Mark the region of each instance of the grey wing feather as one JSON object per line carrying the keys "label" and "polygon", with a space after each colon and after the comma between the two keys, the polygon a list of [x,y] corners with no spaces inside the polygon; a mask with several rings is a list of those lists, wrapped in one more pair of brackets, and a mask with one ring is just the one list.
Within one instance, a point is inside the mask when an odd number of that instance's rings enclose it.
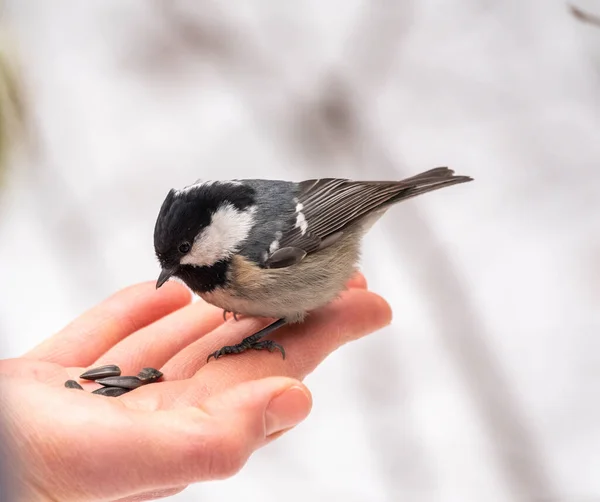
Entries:
{"label": "grey wing feather", "polygon": [[[455,176],[452,170],[443,167],[434,169],[400,181],[355,181],[344,179],[328,178],[307,180],[298,184],[299,190],[296,197],[307,225],[303,232],[301,226],[296,224],[296,220],[290,223],[279,242],[281,248],[296,248],[302,251],[295,254],[301,260],[307,254],[317,251],[334,243],[342,234],[345,228],[384,206],[451,185],[471,181],[469,176]],[[278,258],[275,256],[267,262],[272,263]]]}
{"label": "grey wing feather", "polygon": [[285,247],[279,249],[271,254],[268,260],[269,268],[284,268],[299,262],[308,254],[300,248],[296,247]]}

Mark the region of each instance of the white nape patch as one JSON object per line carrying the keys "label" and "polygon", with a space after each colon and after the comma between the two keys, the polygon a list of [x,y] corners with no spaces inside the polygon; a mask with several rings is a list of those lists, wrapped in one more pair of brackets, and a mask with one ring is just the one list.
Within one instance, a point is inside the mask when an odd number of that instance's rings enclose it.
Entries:
{"label": "white nape patch", "polygon": [[253,206],[244,211],[237,210],[233,205],[227,203],[220,206],[212,216],[211,223],[197,235],[190,251],[181,259],[179,263],[197,266],[210,266],[221,260],[229,257],[237,251],[239,246],[247,237],[254,224],[254,215],[256,208]]}
{"label": "white nape patch", "polygon": [[301,212],[303,209],[304,208],[303,204],[298,202],[295,209],[296,209],[296,212]]}
{"label": "white nape patch", "polygon": [[240,181],[234,180],[204,180],[200,179],[192,184],[181,189],[176,191],[179,195],[180,194],[186,193],[196,188],[203,186],[211,186],[217,184],[225,184],[236,185],[238,186],[242,184]]}
{"label": "white nape patch", "polygon": [[[302,207],[303,208],[302,204],[299,203],[296,207],[297,212],[297,216],[295,226],[296,228],[300,228],[302,234],[303,236],[306,232],[308,227],[308,224],[303,213],[301,211]],[[297,208],[300,207],[300,210]]]}

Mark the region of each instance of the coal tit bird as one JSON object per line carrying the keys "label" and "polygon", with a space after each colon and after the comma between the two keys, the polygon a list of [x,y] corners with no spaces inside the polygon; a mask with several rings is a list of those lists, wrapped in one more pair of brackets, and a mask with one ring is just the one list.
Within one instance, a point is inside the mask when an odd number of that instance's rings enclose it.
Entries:
{"label": "coal tit bird", "polygon": [[170,190],[159,211],[154,230],[154,248],[162,269],[156,285],[157,289],[172,277],[179,278],[197,295],[226,312],[279,319],[236,345],[223,347],[208,356],[218,358],[226,354],[241,353],[248,349],[280,350],[285,359],[285,352],[282,346],[270,340],[260,340],[284,324],[302,321],[307,313],[334,300],[354,273],[358,264],[361,239],[374,223],[395,203],[448,186],[471,181],[471,177],[455,175],[449,168],[439,167],[400,181],[357,181],[329,178],[293,182],[274,180],[246,179],[223,181],[200,181],[180,190]]}

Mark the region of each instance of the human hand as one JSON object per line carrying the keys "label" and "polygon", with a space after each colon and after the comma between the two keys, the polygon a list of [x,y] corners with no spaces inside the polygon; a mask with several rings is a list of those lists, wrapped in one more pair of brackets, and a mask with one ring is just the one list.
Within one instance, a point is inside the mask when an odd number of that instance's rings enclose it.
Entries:
{"label": "human hand", "polygon": [[[149,500],[178,493],[191,483],[230,477],[242,468],[250,454],[302,421],[311,410],[311,394],[300,381],[330,353],[344,344],[389,324],[392,315],[384,299],[366,290],[365,278],[358,274],[338,300],[310,315],[303,324],[282,327],[272,338],[285,345],[287,356],[285,360],[275,354],[252,351],[206,363],[206,355],[265,326],[269,321],[250,318],[223,322],[222,311],[200,300],[192,304],[187,288],[172,281],[156,292],[154,284],[149,282],[123,289],[82,316],[21,358],[0,361],[1,405],[10,442],[3,453],[4,458],[19,459],[23,468],[14,466],[23,500],[97,501],[106,500]],[[86,368],[115,363],[126,374],[135,374],[143,367],[161,368],[163,381],[144,386],[115,399],[63,387],[65,381],[81,374]],[[82,384],[87,391],[100,386],[91,382]]]}

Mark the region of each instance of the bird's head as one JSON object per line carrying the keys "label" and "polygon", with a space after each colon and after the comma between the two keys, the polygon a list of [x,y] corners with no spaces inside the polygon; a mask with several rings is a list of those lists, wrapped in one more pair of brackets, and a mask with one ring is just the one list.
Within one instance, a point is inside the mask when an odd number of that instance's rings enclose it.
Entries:
{"label": "bird's head", "polygon": [[171,190],[165,198],[156,221],[154,233],[154,248],[162,270],[156,286],[161,287],[170,277],[178,277],[190,285],[187,279],[198,268],[209,268],[226,261],[236,252],[247,237],[254,224],[255,207],[254,202],[254,192],[252,188],[238,181],[202,181],[181,190]]}

